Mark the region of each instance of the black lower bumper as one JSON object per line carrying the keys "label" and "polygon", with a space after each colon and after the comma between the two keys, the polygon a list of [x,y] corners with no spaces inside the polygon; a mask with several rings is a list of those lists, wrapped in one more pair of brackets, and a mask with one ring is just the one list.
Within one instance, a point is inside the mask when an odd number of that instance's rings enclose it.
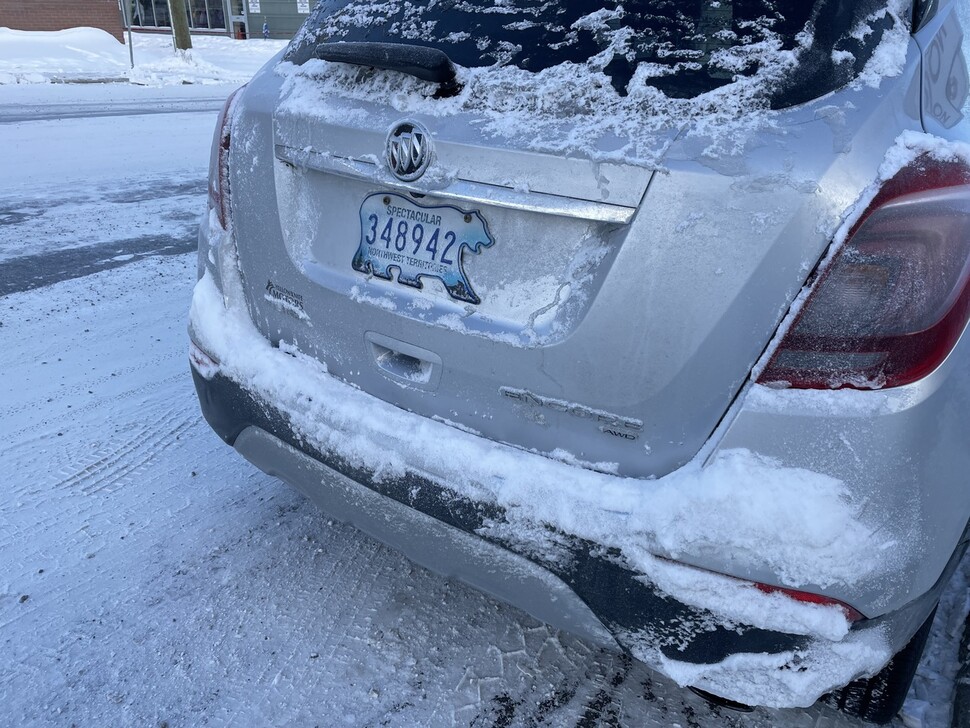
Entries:
{"label": "black lower bumper", "polygon": [[374,473],[353,465],[334,452],[321,451],[298,436],[284,414],[268,402],[262,401],[232,380],[220,374],[206,380],[193,367],[192,372],[204,416],[216,433],[231,446],[246,428],[256,427],[332,470],[374,492],[427,515],[443,523],[528,559],[560,579],[584,602],[621,645],[631,640],[656,647],[667,659],[700,664],[715,664],[736,653],[778,653],[796,650],[808,641],[806,637],[741,626],[730,629],[718,625],[712,614],[681,603],[651,586],[644,578],[622,565],[619,554],[596,544],[563,534],[556,534],[557,542],[564,545],[565,557],[547,563],[514,543],[481,534],[483,527],[505,521],[504,511],[495,504],[472,501],[430,480],[411,473],[397,479],[374,479]]}

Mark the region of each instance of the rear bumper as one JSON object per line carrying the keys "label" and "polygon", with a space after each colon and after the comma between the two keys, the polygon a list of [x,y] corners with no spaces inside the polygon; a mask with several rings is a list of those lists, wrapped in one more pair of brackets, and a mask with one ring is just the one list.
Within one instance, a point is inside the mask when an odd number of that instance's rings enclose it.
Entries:
{"label": "rear bumper", "polygon": [[704,611],[678,602],[618,563],[614,555],[597,545],[560,534],[560,545],[569,555],[554,562],[537,563],[535,554],[520,553],[516,545],[489,535],[490,525],[505,518],[500,506],[460,497],[428,478],[410,472],[398,478],[386,478],[303,441],[280,411],[227,377],[217,374],[207,381],[194,367],[192,371],[204,416],[218,434],[258,468],[289,483],[332,516],[349,523],[406,554],[411,560],[445,576],[456,578],[520,608],[541,620],[603,646],[616,646],[615,636],[637,634],[639,641],[655,642],[668,659],[699,664],[718,663],[737,653],[779,654],[806,648],[810,637],[740,626],[733,630],[717,625],[699,629],[711,619]]}

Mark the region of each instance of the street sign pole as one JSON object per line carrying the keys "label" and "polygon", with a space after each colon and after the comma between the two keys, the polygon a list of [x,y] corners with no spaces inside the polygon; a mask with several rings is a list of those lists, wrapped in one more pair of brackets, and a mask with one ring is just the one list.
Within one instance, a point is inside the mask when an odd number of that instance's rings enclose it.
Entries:
{"label": "street sign pole", "polygon": [[166,0],[167,8],[168,6],[170,29],[171,28],[173,40],[173,48],[177,50],[178,48],[177,38],[175,30],[174,15],[171,0]]}
{"label": "street sign pole", "polygon": [[133,47],[132,30],[132,24],[130,15],[128,11],[128,4],[129,0],[118,0],[128,37],[128,45],[131,69],[134,69]]}

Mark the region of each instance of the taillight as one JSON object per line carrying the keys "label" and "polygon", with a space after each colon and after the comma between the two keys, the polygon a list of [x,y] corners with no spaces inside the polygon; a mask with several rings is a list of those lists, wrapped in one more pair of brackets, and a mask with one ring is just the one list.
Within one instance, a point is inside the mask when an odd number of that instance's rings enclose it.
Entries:
{"label": "taillight", "polygon": [[210,157],[210,166],[208,196],[208,208],[215,210],[222,228],[227,230],[229,217],[229,153],[232,116],[231,112],[236,96],[245,87],[240,87],[229,96],[218,117]]}
{"label": "taillight", "polygon": [[896,175],[882,189],[819,280],[758,379],[759,383],[804,388],[850,388],[871,389],[898,386],[915,381],[932,372],[948,355],[964,330],[970,313],[970,166],[957,162],[940,162],[924,156]]}

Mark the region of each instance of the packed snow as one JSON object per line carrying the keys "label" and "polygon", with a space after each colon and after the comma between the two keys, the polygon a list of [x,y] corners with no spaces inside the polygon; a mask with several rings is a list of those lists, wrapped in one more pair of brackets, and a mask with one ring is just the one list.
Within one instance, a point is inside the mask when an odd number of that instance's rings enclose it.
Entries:
{"label": "packed snow", "polygon": [[[587,646],[483,595],[425,571],[352,529],[332,522],[224,446],[201,419],[186,369],[185,315],[195,278],[195,255],[131,255],[131,240],[168,233],[190,245],[205,202],[205,173],[215,109],[161,115],[139,111],[126,116],[0,122],[0,143],[15,162],[0,169],[0,284],[17,263],[75,248],[109,250],[118,267],[1,297],[0,466],[10,481],[0,509],[0,560],[10,566],[0,581],[0,695],[7,717],[21,725],[246,724],[442,725],[835,726],[857,724],[821,705],[805,711],[760,709],[745,715],[722,712],[626,657]],[[722,613],[744,621],[821,637],[846,654],[845,670],[886,660],[884,643],[855,644],[837,607],[781,607],[779,595],[730,593],[746,587],[664,562],[632,546],[634,536],[646,537],[656,553],[732,540],[743,558],[764,558],[758,547],[771,537],[788,545],[771,564],[794,582],[850,579],[839,560],[881,546],[835,480],[789,469],[742,451],[725,453],[707,469],[692,465],[676,478],[646,484],[661,505],[652,515],[637,505],[643,482],[628,483],[506,448],[482,449],[473,436],[430,420],[422,429],[425,442],[445,436],[487,479],[464,478],[431,448],[427,467],[455,476],[454,487],[504,505],[525,530],[541,520],[617,546],[644,574],[687,603],[723,600]],[[127,49],[89,29],[71,39],[0,30],[0,115],[60,100],[67,106],[142,106],[198,100],[201,83],[223,98],[280,47],[261,42],[198,37],[194,60],[174,56],[167,36],[136,37],[136,74],[127,68]],[[344,397],[326,415],[356,422],[365,396],[329,379],[323,369],[268,348],[237,308],[227,310],[207,277],[196,286],[193,319],[228,373],[289,397],[297,384]],[[930,728],[947,724],[970,577],[965,563],[947,593],[900,725]],[[327,440],[391,474],[404,468],[394,451],[376,451],[392,434],[376,416],[353,443],[313,423],[314,410],[302,401],[292,411],[308,436]],[[804,495],[796,505],[778,496],[740,505],[705,472],[725,483],[755,474],[770,484],[795,477]],[[662,668],[679,682],[731,679],[751,668],[762,675],[770,660],[753,665],[720,665],[699,676],[695,667],[667,662]],[[533,468],[524,483],[520,468],[524,459],[571,491],[583,509],[547,497]],[[783,702],[826,689],[787,677],[769,688]],[[722,515],[756,507],[770,528],[761,531],[751,519],[728,523]],[[45,82],[96,79],[151,83],[148,90],[115,83],[67,87]],[[680,537],[669,534],[689,509],[706,527]],[[829,518],[810,523],[797,508],[809,508],[823,498]],[[588,486],[603,489],[611,512],[589,507]],[[873,573],[891,567],[890,548],[868,564]],[[241,341],[253,346],[247,359],[237,355]]]}

